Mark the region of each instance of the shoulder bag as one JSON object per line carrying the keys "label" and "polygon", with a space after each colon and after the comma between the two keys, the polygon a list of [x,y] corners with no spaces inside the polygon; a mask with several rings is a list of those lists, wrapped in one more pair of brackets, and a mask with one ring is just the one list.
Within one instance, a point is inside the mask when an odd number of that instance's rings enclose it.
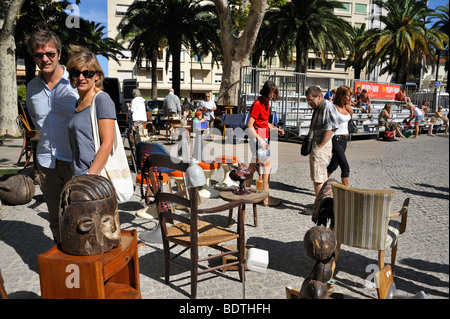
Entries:
{"label": "shoulder bag", "polygon": [[[134,186],[128,162],[117,121],[115,119],[114,140],[113,147],[109,156],[106,164],[100,175],[109,179],[113,185],[115,189],[119,204],[128,201],[132,196],[134,192]],[[97,153],[100,147],[100,138],[98,128],[97,112],[95,105],[95,98],[99,93],[106,92],[101,91],[95,95],[91,105],[91,119],[95,148],[95,152]]]}
{"label": "shoulder bag", "polygon": [[348,122],[348,130],[350,134],[353,134],[357,133],[357,127],[355,123],[351,118]]}
{"label": "shoulder bag", "polygon": [[314,126],[315,126],[318,114],[318,108],[314,110],[313,117],[311,122],[310,129],[308,134],[304,139],[301,147],[300,152],[302,156],[308,156],[310,153],[312,149],[313,140],[314,132]]}

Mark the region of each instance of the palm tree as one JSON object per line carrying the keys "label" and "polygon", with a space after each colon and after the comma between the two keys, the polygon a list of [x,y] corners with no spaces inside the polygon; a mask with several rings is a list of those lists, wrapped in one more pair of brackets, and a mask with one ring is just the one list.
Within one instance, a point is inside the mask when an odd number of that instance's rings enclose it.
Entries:
{"label": "palm tree", "polygon": [[294,0],[281,7],[278,12],[268,12],[266,15],[272,30],[271,34],[274,38],[275,46],[281,56],[286,56],[288,52],[295,50],[296,54],[296,61],[295,72],[306,73],[306,68],[308,61],[308,53],[312,50],[317,55],[321,57],[323,62],[326,62],[327,54],[332,54],[336,58],[346,57],[348,49],[352,48],[351,33],[351,27],[349,23],[333,14],[336,8],[343,8],[342,3],[332,0]]}
{"label": "palm tree", "polygon": [[161,45],[161,41],[166,40],[167,44],[167,57],[172,56],[172,85],[176,95],[180,95],[180,58],[182,47],[190,48],[194,54],[201,54],[209,51],[213,53],[213,60],[217,55],[220,42],[217,31],[218,27],[218,21],[214,11],[214,6],[201,4],[202,0],[154,0],[134,3],[128,10],[119,27],[122,36],[129,41],[133,59],[140,62],[145,58],[152,57]]}
{"label": "palm tree", "polygon": [[372,33],[376,32],[376,29],[372,29],[366,30],[366,24],[364,24],[359,27],[354,26],[351,34],[353,45],[349,55],[346,61],[345,67],[348,68],[352,66],[354,69],[354,79],[361,79],[361,72],[367,65],[370,59],[371,55],[366,53],[374,46],[374,42],[366,41]]}
{"label": "palm tree", "polygon": [[[434,18],[435,18],[439,19],[433,24],[432,29],[436,29],[441,31],[447,34],[449,33],[449,5],[445,6],[440,6],[435,9],[435,12],[432,12],[430,16]],[[445,65],[445,71],[447,71],[447,78],[448,80],[449,63],[449,59],[447,54]],[[450,93],[450,88],[447,83],[446,89],[447,93]],[[445,45],[448,52],[448,44],[449,46],[448,40],[445,44]]]}
{"label": "palm tree", "polygon": [[384,28],[372,36],[368,38],[368,41],[376,40],[376,45],[370,52],[373,56],[373,62],[370,67],[371,71],[377,65],[386,65],[380,70],[380,75],[387,73],[393,76],[392,81],[395,83],[405,84],[409,76],[412,74],[413,68],[418,66],[421,58],[424,62],[423,67],[434,64],[435,49],[443,49],[444,43],[448,41],[448,35],[439,30],[431,29],[427,29],[426,24],[426,18],[430,12],[427,7],[426,0],[375,0],[374,3],[387,11],[387,14],[379,16],[380,21],[384,24]]}

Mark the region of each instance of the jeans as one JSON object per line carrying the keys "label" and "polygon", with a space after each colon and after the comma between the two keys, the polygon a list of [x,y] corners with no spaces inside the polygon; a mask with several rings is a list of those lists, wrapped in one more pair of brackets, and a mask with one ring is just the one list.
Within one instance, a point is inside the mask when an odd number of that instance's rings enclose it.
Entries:
{"label": "jeans", "polygon": [[345,155],[345,151],[347,146],[347,136],[341,135],[336,135],[332,137],[332,157],[330,163],[327,168],[327,172],[330,174],[334,172],[339,166],[341,169],[341,177],[345,178],[349,176],[350,168]]}

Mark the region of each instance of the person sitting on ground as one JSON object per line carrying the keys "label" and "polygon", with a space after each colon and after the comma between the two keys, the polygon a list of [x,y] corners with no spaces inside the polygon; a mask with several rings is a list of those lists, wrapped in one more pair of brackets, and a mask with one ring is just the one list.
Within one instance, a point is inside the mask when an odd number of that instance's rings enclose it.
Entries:
{"label": "person sitting on ground", "polygon": [[439,106],[438,109],[434,115],[431,120],[432,123],[434,118],[434,122],[438,121],[436,120],[441,120],[444,122],[445,128],[445,134],[450,134],[448,133],[449,127],[449,120],[442,112],[443,107],[441,106]]}
{"label": "person sitting on ground", "polygon": [[415,135],[413,138],[417,139],[418,138],[419,130],[419,125],[420,123],[423,119],[423,113],[420,108],[419,108],[415,106],[410,102],[408,104],[407,102],[407,107],[410,111],[410,115],[404,120],[406,122],[410,120],[415,119]]}
{"label": "person sitting on ground", "polygon": [[[359,97],[361,104],[361,109],[362,113],[371,113],[371,102],[369,94],[368,94],[366,89],[363,89]],[[370,115],[369,118],[371,118]]]}
{"label": "person sitting on ground", "polygon": [[394,133],[394,139],[397,140],[396,136],[401,136],[399,137],[405,138],[406,137],[402,134],[400,124],[397,123],[393,121],[388,121],[392,119],[392,110],[391,103],[387,103],[381,111],[378,118],[378,125],[380,126],[384,126],[387,131],[393,131]]}

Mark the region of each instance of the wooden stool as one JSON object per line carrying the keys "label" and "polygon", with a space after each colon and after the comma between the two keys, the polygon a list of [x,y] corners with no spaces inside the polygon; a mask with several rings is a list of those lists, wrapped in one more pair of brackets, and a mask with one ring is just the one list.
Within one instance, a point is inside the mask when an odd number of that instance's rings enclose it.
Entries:
{"label": "wooden stool", "polygon": [[237,188],[239,185],[238,183],[234,181],[229,177],[230,171],[230,164],[235,164],[239,162],[239,158],[235,156],[219,156],[215,158],[215,162],[220,164],[220,165],[224,172],[224,176],[222,181],[214,186],[216,188],[222,190],[228,190]]}
{"label": "wooden stool", "polygon": [[64,253],[55,246],[47,252],[38,256],[41,293],[43,299],[137,299],[141,299],[137,243],[137,231],[121,230],[121,244],[107,253],[87,256],[77,256]]}
{"label": "wooden stool", "polygon": [[[268,192],[263,189],[260,193],[256,193],[255,189],[248,189],[252,192],[247,195],[239,195],[235,194],[231,191],[224,191],[220,192],[220,197],[226,200],[230,200],[230,201],[242,199],[245,200],[245,203],[252,203],[253,207],[254,226],[257,227],[257,204],[263,200],[268,196]],[[232,208],[229,212],[228,223],[227,227],[231,227],[232,215],[233,211]],[[245,205],[246,204],[242,205],[242,209],[245,213]]]}
{"label": "wooden stool", "polygon": [[211,186],[211,176],[215,170],[216,171],[219,167],[219,164],[218,164],[214,162],[210,163],[200,162],[197,164],[202,168],[205,175],[206,180],[206,184],[203,187],[199,192],[201,198],[215,198],[219,197],[219,191],[218,191]]}

